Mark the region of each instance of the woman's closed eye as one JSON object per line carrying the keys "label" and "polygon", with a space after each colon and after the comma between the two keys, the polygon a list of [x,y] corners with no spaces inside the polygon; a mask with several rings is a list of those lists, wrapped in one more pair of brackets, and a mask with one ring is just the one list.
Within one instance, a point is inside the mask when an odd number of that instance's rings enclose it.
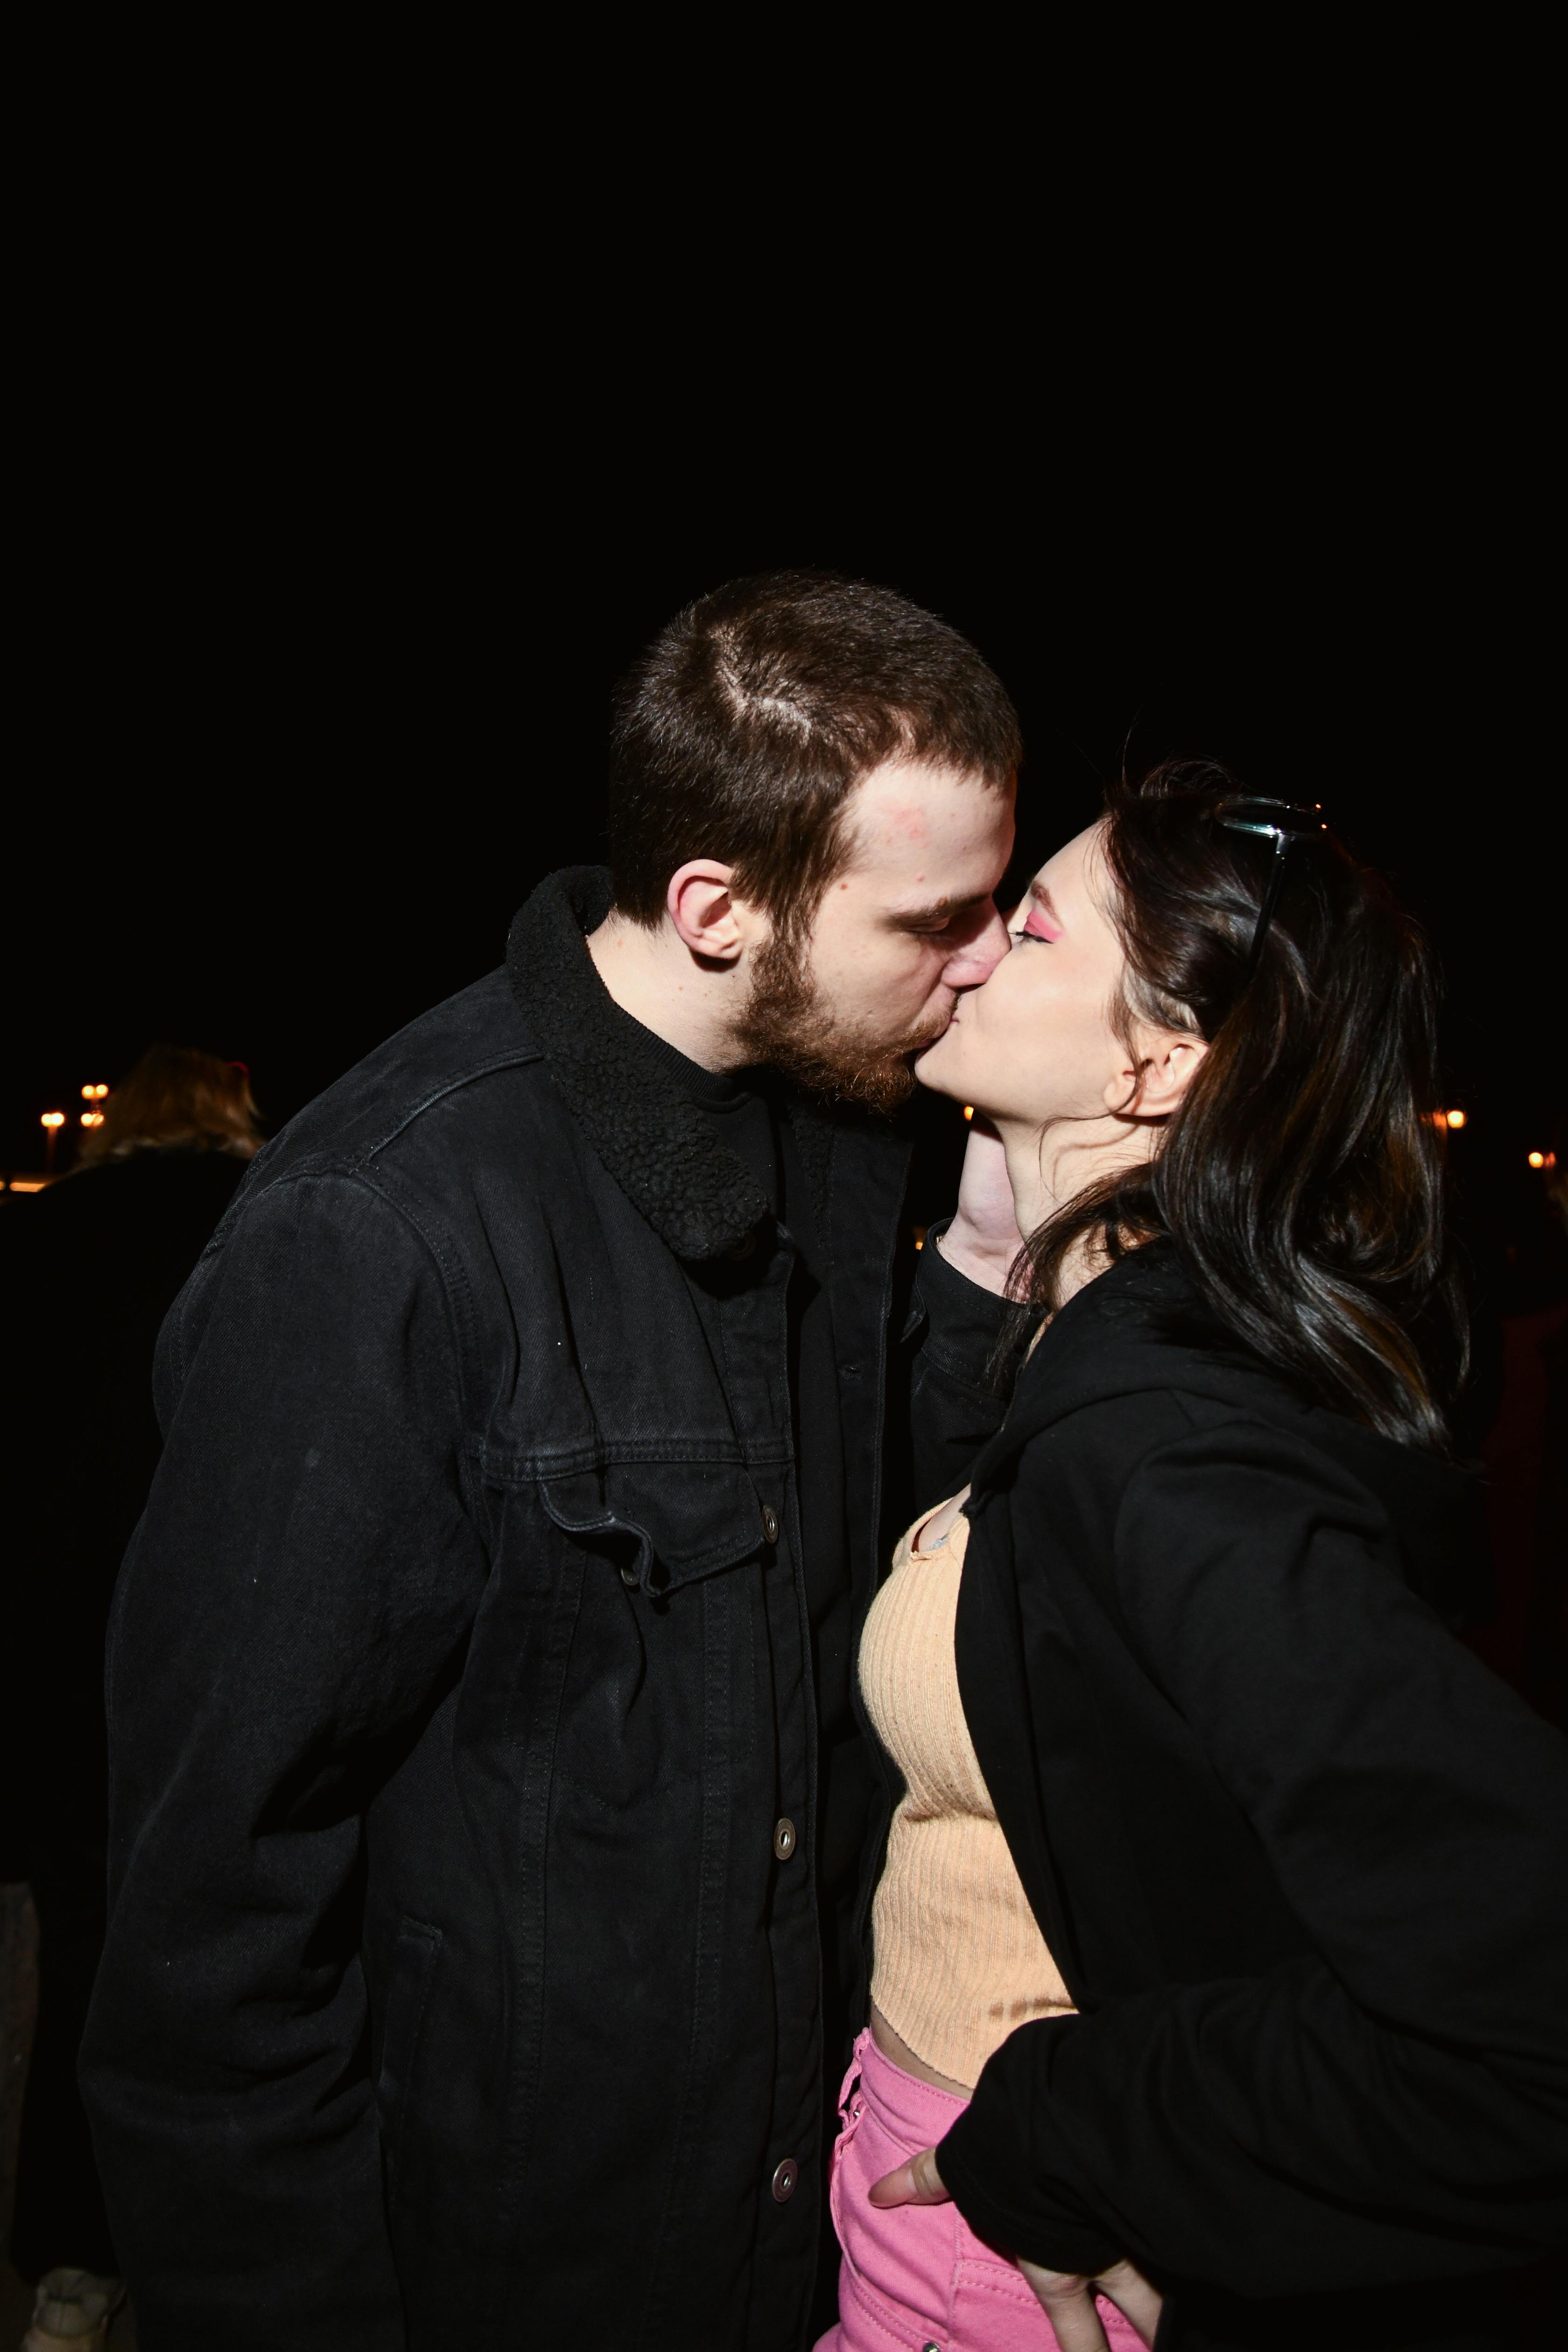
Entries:
{"label": "woman's closed eye", "polygon": [[1063,935],[1053,924],[1037,902],[1032,904],[1026,922],[1016,936],[1016,942],[1020,943],[1026,940],[1052,944]]}

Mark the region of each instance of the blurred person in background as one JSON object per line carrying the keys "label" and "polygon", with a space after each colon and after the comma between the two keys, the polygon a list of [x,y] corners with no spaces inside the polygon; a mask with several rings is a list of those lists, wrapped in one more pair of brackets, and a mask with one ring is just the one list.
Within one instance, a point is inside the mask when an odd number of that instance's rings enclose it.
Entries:
{"label": "blurred person in background", "polygon": [[[39,1922],[39,2007],[23,2116],[10,2259],[24,2280],[46,2283],[29,2346],[83,2341],[81,2323],[113,2305],[115,2258],[76,2077],[76,2060],[104,1931],[107,1752],[102,1697],[104,1632],[119,1565],[142,1509],[161,1448],[151,1389],[156,1335],[262,1140],[245,1067],[195,1049],[156,1044],[105,1101],[103,1126],[83,1136],[77,1170],[5,1220],[4,1284],[11,1318],[4,1431],[8,1575],[0,1878],[30,1883]],[[65,2264],[80,2266],[74,2284],[57,2275]]]}

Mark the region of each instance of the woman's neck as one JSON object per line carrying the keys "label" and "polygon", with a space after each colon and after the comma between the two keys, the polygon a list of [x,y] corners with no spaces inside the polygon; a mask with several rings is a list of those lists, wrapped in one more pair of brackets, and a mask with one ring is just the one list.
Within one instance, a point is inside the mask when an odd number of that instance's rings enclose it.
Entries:
{"label": "woman's neck", "polygon": [[[1109,1177],[1145,1165],[1151,1159],[1158,1129],[1108,1114],[1099,1119],[1062,1119],[1044,1127],[997,1118],[995,1123],[1002,1138],[1019,1231],[1026,1237],[1074,1198]],[[1064,1257],[1056,1286],[1058,1307],[1103,1270],[1107,1262],[1099,1234],[1079,1236]]]}

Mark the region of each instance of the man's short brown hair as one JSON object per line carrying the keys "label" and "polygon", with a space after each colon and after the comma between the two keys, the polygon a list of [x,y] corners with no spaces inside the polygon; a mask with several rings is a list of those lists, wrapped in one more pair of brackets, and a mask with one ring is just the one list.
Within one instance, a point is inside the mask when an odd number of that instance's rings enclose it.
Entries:
{"label": "man's short brown hair", "polygon": [[620,681],[613,698],[608,840],[617,909],[649,928],[663,917],[669,877],[688,860],[705,856],[733,866],[737,891],[767,911],[781,932],[808,919],[847,854],[844,806],[856,782],[884,761],[900,756],[979,775],[999,789],[1016,773],[1021,750],[1017,717],[1001,683],[971,644],[943,622],[889,590],[805,570],[738,579],[689,604],[664,628]]}

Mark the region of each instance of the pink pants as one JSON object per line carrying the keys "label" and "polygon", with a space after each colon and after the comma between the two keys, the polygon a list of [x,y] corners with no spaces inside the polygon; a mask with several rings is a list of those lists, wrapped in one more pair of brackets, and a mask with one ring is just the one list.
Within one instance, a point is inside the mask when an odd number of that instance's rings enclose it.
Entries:
{"label": "pink pants", "polygon": [[[878,2210],[868,2204],[869,2186],[923,2147],[937,2145],[967,2103],[961,2097],[916,2081],[878,2051],[868,2028],[857,2042],[839,2104],[844,2125],[835,2150],[830,2191],[832,2213],[842,2251],[838,2325],[820,2339],[815,2352],[1059,2352],[1057,2334],[1017,2266],[976,2239],[953,2203]],[[1142,2341],[1121,2314],[1103,2296],[1095,2299],[1112,2352],[1143,2352]]]}

